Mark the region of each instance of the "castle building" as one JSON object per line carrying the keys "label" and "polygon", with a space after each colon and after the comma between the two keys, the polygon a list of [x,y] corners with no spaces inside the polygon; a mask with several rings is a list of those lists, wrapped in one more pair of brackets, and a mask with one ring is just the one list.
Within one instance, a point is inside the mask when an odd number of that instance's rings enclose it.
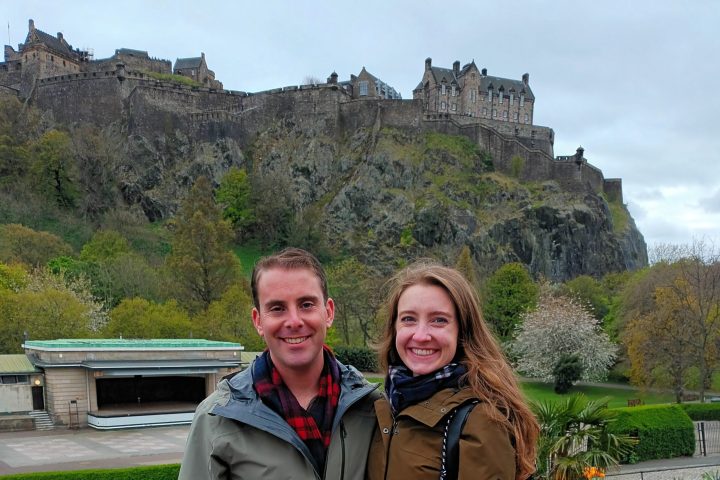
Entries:
{"label": "castle building", "polygon": [[[145,51],[125,48],[117,49],[112,57],[95,60],[89,50],[74,49],[65,39],[62,33],[53,36],[36,28],[33,20],[29,19],[28,32],[24,43],[19,44],[17,50],[7,44],[4,48],[4,62],[0,64],[0,86],[14,90],[25,96],[29,95],[36,80],[67,75],[114,71],[121,63],[123,69],[145,73],[150,72],[164,74],[173,74],[172,63],[168,60],[153,58]],[[175,66],[175,72],[189,77],[210,88],[222,89],[222,83],[216,80],[214,72],[208,69],[204,54],[201,57],[178,59]]]}
{"label": "castle building", "polygon": [[201,84],[206,87],[218,89],[223,89],[223,84],[215,79],[215,73],[208,68],[203,51],[200,57],[184,58],[177,58],[175,64],[173,71],[175,74],[185,76]]}
{"label": "castle building", "polygon": [[460,61],[454,61],[452,69],[433,66],[431,58],[427,58],[422,80],[413,92],[413,99],[423,100],[425,112],[461,115],[499,121],[532,125],[533,121],[534,96],[529,85],[529,74],[525,73],[520,81],[487,75],[487,69],[479,70],[474,61],[460,68]]}
{"label": "castle building", "polygon": [[341,84],[351,95],[353,99],[365,98],[370,99],[390,99],[397,100],[402,99],[401,94],[392,87],[378,78],[371,74],[363,67],[361,71],[358,75],[351,75],[350,81],[341,82]]}

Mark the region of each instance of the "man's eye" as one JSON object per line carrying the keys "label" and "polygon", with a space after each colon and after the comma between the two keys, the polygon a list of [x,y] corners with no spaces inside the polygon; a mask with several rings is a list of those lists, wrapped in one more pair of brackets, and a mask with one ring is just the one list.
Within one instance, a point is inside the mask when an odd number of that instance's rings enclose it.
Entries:
{"label": "man's eye", "polygon": [[271,312],[279,312],[283,311],[283,308],[280,306],[273,306],[269,308],[270,313]]}
{"label": "man's eye", "polygon": [[304,302],[301,304],[301,308],[306,309],[311,308],[315,305],[314,304],[313,302]]}

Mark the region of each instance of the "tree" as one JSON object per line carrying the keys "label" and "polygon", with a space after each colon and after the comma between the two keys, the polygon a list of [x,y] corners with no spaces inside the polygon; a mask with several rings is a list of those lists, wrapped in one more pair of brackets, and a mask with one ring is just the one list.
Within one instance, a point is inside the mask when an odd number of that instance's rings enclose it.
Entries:
{"label": "tree", "polygon": [[243,169],[232,167],[223,177],[216,192],[216,201],[222,206],[223,218],[230,221],[235,229],[241,234],[245,234],[245,229],[252,225],[255,221],[255,215],[250,201],[251,187],[247,172]]}
{"label": "tree", "polygon": [[178,300],[192,312],[207,309],[211,302],[220,298],[226,289],[240,280],[240,264],[238,259],[229,249],[229,243],[232,238],[232,231],[228,222],[222,219],[219,209],[214,202],[212,189],[209,181],[204,177],[199,177],[173,221],[174,230],[172,241],[172,251],[168,257],[166,264],[178,288]]}
{"label": "tree", "polygon": [[598,319],[602,320],[608,312],[610,303],[609,295],[604,286],[601,282],[587,275],[582,275],[566,282],[563,287],[563,291],[569,295],[574,296],[583,303],[589,306],[592,314]]}
{"label": "tree", "polygon": [[[695,239],[691,245],[659,245],[654,252],[655,264],[629,283],[623,298],[623,322],[635,381],[642,383],[668,383],[659,373],[666,373],[677,395],[687,383],[688,365],[696,365],[699,375],[698,388],[703,399],[711,377],[718,365],[718,347],[720,343],[720,252],[712,244]],[[656,341],[658,346],[682,356],[674,363],[657,359],[649,348],[655,348]]]}
{"label": "tree", "polygon": [[456,269],[463,274],[463,275],[470,284],[477,289],[479,284],[477,273],[472,257],[469,246],[465,245],[461,250],[455,265]]}
{"label": "tree", "polygon": [[0,261],[7,263],[22,263],[31,267],[45,266],[50,259],[72,253],[72,248],[56,235],[46,232],[40,232],[18,224],[0,225]]}
{"label": "tree", "polygon": [[262,351],[265,347],[264,342],[255,329],[252,323],[251,311],[253,307],[252,300],[247,291],[247,287],[239,283],[230,287],[219,300],[213,301],[205,312],[201,312],[193,320],[201,337],[216,340],[239,342],[244,346],[246,351]]}
{"label": "tree", "polygon": [[114,259],[120,255],[130,253],[131,249],[127,239],[117,232],[112,230],[97,230],[94,234],[90,241],[85,244],[82,249],[80,255],[80,259],[84,261],[95,262],[101,262]]}
{"label": "tree", "polygon": [[253,226],[253,233],[263,246],[285,246],[294,217],[294,209],[289,181],[283,176],[279,175],[257,173],[251,177],[251,201],[255,214],[255,222]]}
{"label": "tree", "polygon": [[0,289],[0,330],[3,334],[0,338],[0,351],[7,353],[18,353],[22,351],[21,346],[26,332],[31,339],[76,338],[84,338],[96,335],[106,322],[107,317],[102,305],[94,299],[89,289],[89,283],[84,279],[69,279],[61,275],[54,275],[43,269],[36,269],[12,289]]}
{"label": "tree", "polygon": [[486,300],[483,309],[486,319],[490,323],[501,340],[510,340],[517,326],[521,320],[521,315],[536,305],[538,294],[538,287],[532,280],[525,266],[519,263],[509,263],[501,267],[489,277],[485,288],[486,292],[485,296]]}
{"label": "tree", "polygon": [[582,378],[586,380],[599,380],[604,378],[616,355],[616,347],[602,330],[598,321],[574,299],[561,296],[555,296],[543,291],[536,310],[523,314],[523,321],[520,326],[512,348],[518,359],[517,368],[527,376],[552,380],[553,370],[563,356],[574,355],[579,358],[583,369]]}
{"label": "tree", "polygon": [[336,304],[335,319],[334,325],[337,330],[343,344],[348,346],[355,345],[366,346],[375,335],[377,328],[375,321],[375,314],[380,304],[380,295],[374,279],[368,267],[353,257],[350,257],[328,268],[328,276],[331,295]]}
{"label": "tree", "polygon": [[592,467],[599,468],[604,470],[619,463],[619,459],[629,453],[635,441],[627,436],[610,433],[608,427],[614,420],[617,413],[607,408],[608,398],[592,401],[580,393],[556,402],[532,402],[531,407],[540,425],[540,434],[537,453],[537,477],[549,480],[574,480],[583,478],[584,469]]}
{"label": "tree", "polygon": [[568,392],[574,383],[582,378],[582,372],[583,368],[580,359],[577,355],[563,355],[553,369],[553,375],[555,379],[554,391],[559,394],[564,394]]}
{"label": "tree", "polygon": [[31,171],[35,187],[38,191],[52,199],[58,206],[67,208],[75,206],[78,193],[76,185],[77,179],[77,169],[74,161],[71,140],[67,133],[56,130],[49,130],[36,142],[31,150]]}
{"label": "tree", "polygon": [[665,386],[668,382],[672,386],[677,403],[681,403],[684,391],[687,385],[690,371],[696,364],[696,356],[694,352],[693,337],[699,335],[692,323],[687,321],[687,313],[671,288],[658,286],[654,291],[655,308],[647,312],[633,317],[626,326],[624,340],[626,344],[631,365],[630,378],[633,384],[647,386],[658,385]]}
{"label": "tree", "polygon": [[180,307],[174,299],[162,304],[158,304],[141,298],[124,300],[110,312],[110,319],[103,332],[107,337],[140,338],[185,338],[192,337],[193,331],[193,325],[187,312]]}

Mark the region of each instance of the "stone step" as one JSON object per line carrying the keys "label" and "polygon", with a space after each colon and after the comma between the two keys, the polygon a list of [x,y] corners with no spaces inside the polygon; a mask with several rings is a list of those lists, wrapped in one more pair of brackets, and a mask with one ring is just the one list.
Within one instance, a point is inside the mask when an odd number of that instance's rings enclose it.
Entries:
{"label": "stone step", "polygon": [[51,430],[55,427],[54,423],[46,411],[35,410],[28,413],[32,417],[33,417],[36,430]]}

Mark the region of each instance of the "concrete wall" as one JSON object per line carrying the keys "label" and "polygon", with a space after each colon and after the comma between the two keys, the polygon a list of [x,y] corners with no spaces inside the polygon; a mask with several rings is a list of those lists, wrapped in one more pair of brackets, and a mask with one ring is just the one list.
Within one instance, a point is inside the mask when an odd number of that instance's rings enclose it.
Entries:
{"label": "concrete wall", "polygon": [[[80,426],[87,426],[88,401],[85,369],[68,367],[70,368],[45,368],[45,375],[46,409],[50,414],[56,424],[69,425],[70,401],[77,400],[77,409],[79,413],[78,421]],[[73,405],[72,412],[76,411]]]}
{"label": "concrete wall", "polygon": [[32,394],[31,385],[27,384],[2,384],[0,387],[0,413],[25,412],[33,410]]}

